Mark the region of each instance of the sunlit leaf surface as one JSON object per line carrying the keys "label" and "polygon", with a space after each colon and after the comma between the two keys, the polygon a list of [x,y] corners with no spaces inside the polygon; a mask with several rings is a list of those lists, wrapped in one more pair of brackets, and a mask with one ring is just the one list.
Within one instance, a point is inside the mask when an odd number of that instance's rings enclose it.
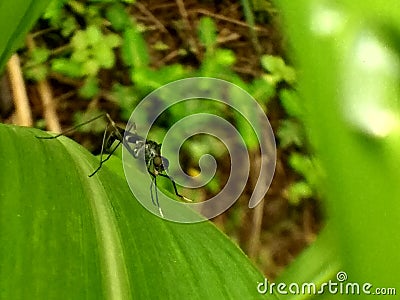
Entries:
{"label": "sunlit leaf surface", "polygon": [[[48,140],[39,140],[34,135],[48,135],[42,131],[12,126],[0,125],[0,279],[0,299],[254,299],[258,298],[257,283],[262,281],[263,277],[250,263],[245,255],[209,222],[190,225],[167,222],[148,212],[133,197],[123,177],[105,167],[91,178],[87,177],[97,166],[98,161],[82,147],[66,137]],[[142,193],[148,193],[148,187],[144,186]]]}

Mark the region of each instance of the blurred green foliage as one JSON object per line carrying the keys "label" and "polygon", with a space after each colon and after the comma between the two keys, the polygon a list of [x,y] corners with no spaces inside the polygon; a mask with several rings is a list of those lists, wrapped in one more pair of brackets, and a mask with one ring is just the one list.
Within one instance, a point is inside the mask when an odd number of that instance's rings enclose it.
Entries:
{"label": "blurred green foliage", "polygon": [[[306,124],[307,132],[326,175],[325,186],[328,218],[326,227],[319,239],[320,243],[330,239],[335,259],[341,263],[341,269],[347,273],[347,282],[368,283],[372,285],[371,292],[375,293],[375,288],[396,288],[398,293],[400,287],[398,279],[400,264],[399,249],[400,237],[398,233],[400,212],[399,199],[400,193],[398,160],[400,151],[399,137],[400,133],[399,101],[400,89],[400,56],[399,37],[400,19],[399,2],[395,0],[382,2],[369,0],[360,2],[342,0],[334,1],[283,0],[276,2],[285,21],[285,29],[293,48],[292,58],[301,68],[302,79],[299,88],[306,112],[303,119]],[[294,167],[306,170],[308,165],[299,164],[296,158],[290,162]],[[340,299],[354,299],[355,296],[342,294]],[[310,264],[314,263],[316,255],[307,257]]]}

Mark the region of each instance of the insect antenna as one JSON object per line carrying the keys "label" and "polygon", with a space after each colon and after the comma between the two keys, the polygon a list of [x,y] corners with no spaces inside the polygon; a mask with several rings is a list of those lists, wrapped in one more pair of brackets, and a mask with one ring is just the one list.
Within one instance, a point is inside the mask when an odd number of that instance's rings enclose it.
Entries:
{"label": "insect antenna", "polygon": [[92,122],[105,116],[107,116],[109,117],[108,113],[104,113],[102,114],[97,116],[84,122],[72,127],[67,129],[56,135],[52,136],[35,136],[36,138],[41,139],[54,139],[64,135],[70,132],[72,132],[81,127]]}
{"label": "insect antenna", "polygon": [[[116,124],[112,119],[108,113],[104,113],[84,122],[79,124],[53,136],[35,136],[39,139],[55,139],[77,129],[94,121],[103,117],[106,117],[108,121],[103,135],[100,156],[100,162],[98,168],[91,174],[87,177],[91,177],[97,173],[101,168],[104,162],[110,159],[110,158],[122,142],[123,138],[121,132],[119,132],[124,130],[119,128]],[[117,145],[111,149],[110,148],[115,140],[119,140],[118,141]],[[107,156],[105,159],[103,159],[104,151],[110,150]],[[110,133],[109,131],[110,127],[112,128]]]}

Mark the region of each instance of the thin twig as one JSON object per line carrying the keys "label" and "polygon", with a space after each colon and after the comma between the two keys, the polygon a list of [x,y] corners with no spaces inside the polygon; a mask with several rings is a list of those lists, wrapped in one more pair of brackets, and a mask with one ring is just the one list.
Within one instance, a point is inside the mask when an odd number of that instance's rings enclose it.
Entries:
{"label": "thin twig", "polygon": [[16,118],[16,124],[23,126],[32,126],[33,123],[31,110],[22,73],[20,63],[19,57],[17,54],[13,54],[7,64],[7,68],[15,106]]}
{"label": "thin twig", "polygon": [[[45,120],[46,124],[48,130],[58,133],[62,131],[60,124],[59,119],[57,115],[55,105],[53,99],[52,91],[50,85],[46,79],[37,82],[37,89],[39,94],[42,101],[43,109],[43,116]],[[28,36],[27,41],[27,48],[31,51],[35,48],[35,44],[34,40],[32,36]]]}
{"label": "thin twig", "polygon": [[192,53],[198,53],[198,49],[195,38],[192,35],[193,31],[194,32],[192,27],[189,21],[188,17],[188,13],[185,7],[183,0],[176,0],[176,3],[178,7],[178,9],[184,23],[184,26],[186,30],[189,34],[188,39],[189,44],[191,49],[190,50],[194,52]]}
{"label": "thin twig", "polygon": [[138,9],[150,19],[160,30],[161,31],[165,33],[168,33],[168,31],[166,28],[144,5],[139,2],[136,2],[135,5]]}
{"label": "thin twig", "polygon": [[187,30],[191,28],[190,23],[188,19],[188,14],[184,4],[183,0],[176,0],[177,5],[182,18],[185,24]]}
{"label": "thin twig", "polygon": [[[250,28],[251,26],[245,22],[241,21],[231,18],[227,17],[223,15],[213,13],[205,9],[199,8],[201,9],[193,9],[188,12],[192,13],[196,13],[210,16],[210,17],[221,20],[231,23],[241,26],[245,27]],[[254,30],[256,31],[265,32],[269,33],[269,31],[265,28],[258,26],[254,26]]]}
{"label": "thin twig", "polygon": [[[217,43],[219,44],[223,44],[227,42],[231,42],[240,39],[241,35],[235,32],[236,33],[231,33],[225,36],[218,36],[217,39]],[[221,33],[222,35],[222,30]]]}
{"label": "thin twig", "polygon": [[258,40],[257,33],[256,35],[255,28],[255,23],[253,11],[250,2],[247,0],[242,0],[241,2],[246,20],[249,25],[249,28],[251,41],[256,52],[259,58],[262,54],[262,48]]}
{"label": "thin twig", "polygon": [[174,50],[168,54],[163,58],[159,61],[159,65],[164,65],[169,61],[173,59],[178,56],[179,56],[179,49],[175,50]]}
{"label": "thin twig", "polygon": [[57,113],[55,107],[53,99],[52,91],[49,84],[47,80],[42,80],[37,83],[38,92],[42,100],[43,110],[43,114],[48,130],[53,132],[58,133],[62,131]]}
{"label": "thin twig", "polygon": [[72,97],[76,95],[77,92],[74,90],[70,90],[72,91],[69,91],[53,99],[56,100],[58,102],[62,102],[67,100]]}
{"label": "thin twig", "polygon": [[[262,224],[263,215],[264,207],[264,201],[260,201],[260,203],[253,209],[252,213],[252,217],[250,233],[248,243],[247,250],[248,248],[248,254],[250,258],[256,258],[258,255],[260,247],[260,239]],[[256,153],[252,153],[252,173],[255,174],[261,167],[261,157]],[[256,186],[257,182],[257,176],[251,176],[251,180],[252,190]]]}
{"label": "thin twig", "polygon": [[58,29],[54,27],[50,28],[43,29],[32,33],[31,34],[34,39],[35,38],[36,38],[42,35],[47,34],[50,32],[55,31]]}
{"label": "thin twig", "polygon": [[50,76],[51,79],[54,79],[63,84],[71,86],[74,88],[78,88],[82,86],[81,82],[75,79],[67,77],[55,72],[50,72],[49,76]]}

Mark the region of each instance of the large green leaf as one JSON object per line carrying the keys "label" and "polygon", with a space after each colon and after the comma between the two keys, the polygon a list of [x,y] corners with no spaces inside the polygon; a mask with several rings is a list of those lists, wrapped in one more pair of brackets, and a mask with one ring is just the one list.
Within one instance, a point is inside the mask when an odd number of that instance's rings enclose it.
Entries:
{"label": "large green leaf", "polygon": [[15,0],[11,1],[0,1],[0,70],[2,70],[6,61],[16,49],[18,45],[22,44],[26,34],[35,21],[40,15],[43,10],[50,1],[50,0]]}
{"label": "large green leaf", "polygon": [[[323,285],[333,279],[340,270],[341,265],[337,258],[338,252],[332,228],[325,228],[318,237],[318,239],[307,249],[288,267],[283,272],[276,281],[278,283],[282,283],[286,284],[286,290],[287,294],[277,292],[276,287],[274,294],[278,296],[279,299],[301,300],[306,299],[310,299],[315,295],[319,294],[317,299],[337,299],[335,294],[330,294],[326,288],[323,293],[317,293],[323,289]],[[290,292],[289,287],[292,284],[297,284],[300,291],[305,287],[305,292],[294,293]],[[307,284],[310,284],[310,293],[308,293],[308,288]],[[271,294],[271,289],[267,292]]]}
{"label": "large green leaf", "polygon": [[[49,140],[37,139],[35,135],[46,135],[43,131],[13,126],[0,125],[0,169],[0,299],[255,299],[259,297],[256,287],[264,278],[238,248],[209,222],[194,224],[180,224],[166,221],[150,213],[136,201],[123,177],[108,169],[107,164],[92,178],[87,177],[97,166],[98,160],[79,145],[65,137]],[[142,194],[149,194],[148,186],[143,186]]]}
{"label": "large green leaf", "polygon": [[[305,118],[309,135],[326,172],[328,225],[336,231],[337,259],[343,262],[342,269],[348,276],[346,283],[372,283],[371,292],[375,292],[375,288],[395,288],[400,289],[399,279],[400,258],[399,254],[400,237],[398,230],[400,223],[400,187],[399,183],[400,171],[398,165],[400,150],[399,138],[400,128],[399,100],[400,90],[400,49],[399,45],[400,29],[399,2],[395,0],[381,1],[336,1],[282,0],[276,2],[282,10],[285,27],[294,50],[293,57],[299,68],[300,80],[299,90],[309,113]],[[341,295],[340,299],[345,299],[346,295]]]}

